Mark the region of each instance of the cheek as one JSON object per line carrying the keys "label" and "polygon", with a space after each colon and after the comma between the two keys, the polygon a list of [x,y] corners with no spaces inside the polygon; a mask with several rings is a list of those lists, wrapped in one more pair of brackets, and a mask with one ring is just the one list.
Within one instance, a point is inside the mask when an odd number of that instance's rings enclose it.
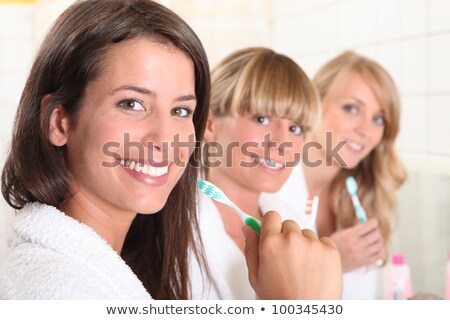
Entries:
{"label": "cheek", "polygon": [[301,137],[297,139],[294,139],[293,144],[293,149],[292,147],[293,152],[299,152],[301,151],[303,147],[304,141],[303,137]]}
{"label": "cheek", "polygon": [[268,133],[264,131],[250,130],[246,130],[244,129],[236,138],[236,140],[240,142],[241,145],[245,143],[257,143],[260,148],[265,140],[270,141]]}
{"label": "cheek", "polygon": [[84,154],[93,156],[98,154],[102,152],[104,146],[112,143],[116,144],[119,143],[122,147],[122,140],[112,136],[110,132],[115,132],[115,130],[108,130],[108,128],[102,128],[95,125],[88,125],[83,127],[78,127],[75,131],[71,133],[70,138],[68,142],[67,147],[70,153],[71,154],[76,157],[79,157]]}
{"label": "cheek", "polygon": [[322,124],[322,131],[327,131],[336,132],[343,131],[352,126],[352,117],[348,114],[345,113],[340,110],[336,110],[335,108],[330,107],[325,113]]}
{"label": "cheek", "polygon": [[375,132],[374,136],[373,145],[374,143],[374,148],[380,144],[383,138],[384,134],[384,128],[381,128]]}
{"label": "cheek", "polygon": [[187,159],[191,156],[195,149],[196,141],[195,129],[193,124],[188,126],[181,128],[174,129],[175,134],[172,139],[172,142],[168,145],[173,151],[175,153],[179,153],[183,159]]}

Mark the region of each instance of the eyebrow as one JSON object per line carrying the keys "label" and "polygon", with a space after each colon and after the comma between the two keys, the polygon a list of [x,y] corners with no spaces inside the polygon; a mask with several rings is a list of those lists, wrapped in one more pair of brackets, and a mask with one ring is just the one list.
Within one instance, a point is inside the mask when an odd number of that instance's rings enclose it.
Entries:
{"label": "eyebrow", "polygon": [[180,102],[184,101],[188,101],[192,100],[197,101],[196,97],[194,96],[196,95],[185,95],[181,96],[174,100]]}
{"label": "eyebrow", "polygon": [[[365,102],[358,98],[354,96],[345,96],[347,97],[343,97],[346,98],[352,99],[354,100],[361,105],[365,107],[366,106]],[[380,111],[380,113],[384,115],[385,112],[383,108],[381,108]]]}
{"label": "eyebrow", "polygon": [[[129,85],[125,85],[115,89],[110,93],[113,94],[118,91],[125,90],[129,90],[137,92],[143,94],[151,96],[155,96],[154,92],[148,89],[141,87]],[[184,95],[177,97],[174,101],[180,102],[184,101],[188,101],[192,100],[197,101],[197,100],[195,95]]]}
{"label": "eyebrow", "polygon": [[358,98],[354,96],[346,96],[345,98],[353,99],[354,100],[358,103],[364,106],[366,105],[365,102]]}

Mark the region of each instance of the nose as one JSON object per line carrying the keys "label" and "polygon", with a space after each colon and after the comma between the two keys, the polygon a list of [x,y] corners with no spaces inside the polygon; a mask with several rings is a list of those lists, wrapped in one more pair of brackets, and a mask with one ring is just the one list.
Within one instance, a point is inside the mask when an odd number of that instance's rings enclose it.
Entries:
{"label": "nose", "polygon": [[275,156],[284,156],[289,155],[293,152],[294,144],[292,138],[292,134],[289,130],[287,126],[282,124],[278,125],[270,132],[271,142],[273,149],[276,153]]}
{"label": "nose", "polygon": [[360,137],[365,138],[369,138],[371,133],[371,131],[374,127],[374,123],[372,121],[372,117],[367,115],[361,115],[358,120],[356,125],[355,130]]}
{"label": "nose", "polygon": [[147,151],[149,159],[158,162],[165,162],[173,159],[173,147],[176,131],[172,123],[170,115],[165,115],[159,112],[154,112],[151,116],[140,124],[139,130],[142,132],[141,137],[141,142]]}

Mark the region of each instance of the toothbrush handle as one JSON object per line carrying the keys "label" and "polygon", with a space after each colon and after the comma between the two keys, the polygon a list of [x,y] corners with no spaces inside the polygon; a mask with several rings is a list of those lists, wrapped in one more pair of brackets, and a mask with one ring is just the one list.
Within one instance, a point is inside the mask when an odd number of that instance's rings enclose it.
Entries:
{"label": "toothbrush handle", "polygon": [[361,205],[361,204],[357,196],[355,195],[351,197],[354,206],[355,212],[360,222],[365,222],[367,221],[367,217],[365,212]]}
{"label": "toothbrush handle", "polygon": [[239,215],[241,219],[245,224],[249,226],[259,234],[260,234],[261,224],[258,220],[252,217],[241,210],[235,205],[232,206],[232,207]]}
{"label": "toothbrush handle", "polygon": [[245,219],[245,224],[249,226],[259,234],[260,234],[261,229],[260,224],[257,220],[251,217],[249,217]]}

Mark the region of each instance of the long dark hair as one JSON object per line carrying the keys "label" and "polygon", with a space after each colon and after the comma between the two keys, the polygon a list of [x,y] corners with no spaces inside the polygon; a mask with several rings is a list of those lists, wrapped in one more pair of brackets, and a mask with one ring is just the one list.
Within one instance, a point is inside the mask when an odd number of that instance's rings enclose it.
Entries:
{"label": "long dark hair", "polygon": [[[170,10],[150,0],[91,0],[76,2],[60,16],[44,40],[36,57],[21,97],[15,120],[11,147],[2,174],[2,194],[12,208],[21,209],[26,203],[39,202],[58,207],[70,196],[68,168],[65,157],[66,148],[53,146],[48,137],[50,114],[60,104],[75,123],[88,83],[98,77],[105,67],[104,55],[117,43],[136,37],[147,37],[156,42],[172,44],[191,58],[195,69],[195,92],[198,104],[193,117],[197,141],[202,139],[207,117],[210,88],[209,68],[205,52],[200,41],[193,31],[183,20]],[[198,229],[195,210],[195,185],[199,154],[198,147],[190,159],[190,163],[179,181],[172,191],[165,206],[160,212],[150,215],[137,215],[130,228],[123,247],[122,256],[141,280],[149,293],[156,299],[187,299],[189,295],[188,274],[188,256],[190,246],[198,254],[194,244],[195,233]],[[47,94],[51,94],[46,107],[41,107],[41,99]]]}

